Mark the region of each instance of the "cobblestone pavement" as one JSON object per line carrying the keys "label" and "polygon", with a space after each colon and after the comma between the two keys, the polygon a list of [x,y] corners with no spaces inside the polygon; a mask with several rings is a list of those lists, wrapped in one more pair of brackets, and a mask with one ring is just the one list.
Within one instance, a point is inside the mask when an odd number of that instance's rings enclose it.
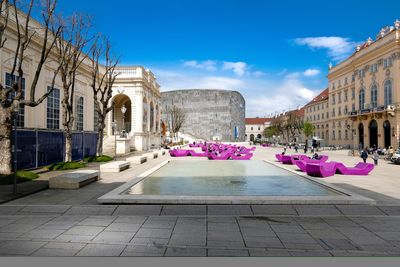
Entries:
{"label": "cobblestone pavement", "polygon": [[[324,180],[339,186],[377,200],[378,204],[374,206],[364,205],[157,205],[96,205],[97,198],[139,174],[167,159],[165,156],[142,165],[135,166],[129,170],[117,175],[103,175],[100,181],[89,185],[79,190],[46,190],[0,206],[0,256],[141,256],[148,257],[165,256],[169,257],[180,256],[190,257],[199,256],[279,257],[298,256],[338,257],[357,256],[400,256],[400,178],[397,171],[400,166],[391,165],[387,163],[381,164],[369,177],[355,177],[337,176]],[[327,152],[333,160],[340,160],[350,165],[359,159],[349,157],[343,152]],[[258,150],[254,159],[265,159],[273,161],[273,155],[280,149]]]}

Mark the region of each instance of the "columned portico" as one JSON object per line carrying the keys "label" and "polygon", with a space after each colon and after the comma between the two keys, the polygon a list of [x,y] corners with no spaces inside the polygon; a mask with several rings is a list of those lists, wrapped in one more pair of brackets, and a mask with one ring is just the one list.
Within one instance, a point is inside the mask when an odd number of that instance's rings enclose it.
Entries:
{"label": "columned portico", "polygon": [[[146,70],[142,67],[119,67],[116,71],[120,73],[115,81],[113,91],[113,111],[109,113],[107,121],[108,122],[107,129],[108,136],[115,136],[112,127],[112,122],[116,122],[117,136],[120,134],[124,124],[127,137],[130,141],[131,149],[139,151],[146,151],[154,147],[159,147],[161,144],[161,135],[160,128],[155,125],[160,125],[160,120],[159,109],[154,107],[159,107],[160,99],[160,87],[156,82],[154,75],[148,70]],[[121,113],[121,106],[125,106],[126,110],[125,116]],[[123,117],[126,117],[123,124]]]}

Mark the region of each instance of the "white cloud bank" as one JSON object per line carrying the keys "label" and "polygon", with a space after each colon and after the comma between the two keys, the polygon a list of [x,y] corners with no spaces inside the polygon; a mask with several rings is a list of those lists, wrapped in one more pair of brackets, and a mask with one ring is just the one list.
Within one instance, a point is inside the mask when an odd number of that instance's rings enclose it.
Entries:
{"label": "white cloud bank", "polygon": [[301,45],[305,45],[313,49],[328,49],[328,55],[331,59],[335,61],[339,61],[343,60],[353,53],[357,44],[348,38],[339,37],[335,36],[327,36],[323,37],[316,37],[298,38],[294,40],[296,44]]}
{"label": "white cloud bank", "polygon": [[185,61],[183,65],[185,66],[194,68],[199,69],[203,69],[209,71],[216,71],[217,69],[217,62],[212,60],[201,61],[201,62],[195,60],[191,60],[189,61]]}
{"label": "white cloud bank", "polygon": [[225,62],[224,61],[222,70],[229,70],[233,71],[236,75],[241,76],[243,76],[246,72],[248,65],[244,62]]}
{"label": "white cloud bank", "polygon": [[321,73],[320,70],[316,69],[307,69],[307,70],[303,72],[303,75],[307,77],[311,77],[319,75]]}

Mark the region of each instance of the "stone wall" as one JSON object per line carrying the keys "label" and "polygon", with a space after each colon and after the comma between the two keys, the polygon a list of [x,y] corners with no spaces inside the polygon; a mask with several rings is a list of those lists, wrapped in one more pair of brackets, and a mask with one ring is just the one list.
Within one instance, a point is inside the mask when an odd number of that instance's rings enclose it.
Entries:
{"label": "stone wall", "polygon": [[[165,110],[173,105],[184,109],[186,115],[186,119],[181,132],[190,134],[202,139],[211,140],[215,137],[219,137],[220,141],[245,141],[245,101],[242,95],[236,91],[214,90],[209,90],[194,89],[190,90],[183,90],[163,92],[161,97],[163,116],[164,121],[166,117]],[[239,138],[235,139],[234,133],[237,126],[238,128]]]}

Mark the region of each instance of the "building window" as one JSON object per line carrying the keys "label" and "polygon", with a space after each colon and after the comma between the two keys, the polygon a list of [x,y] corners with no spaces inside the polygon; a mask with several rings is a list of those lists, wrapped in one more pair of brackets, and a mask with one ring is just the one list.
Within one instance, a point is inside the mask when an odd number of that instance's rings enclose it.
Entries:
{"label": "building window", "polygon": [[335,115],[336,111],[335,113],[335,108],[333,108],[332,111],[332,117],[335,117],[336,113]]}
{"label": "building window", "polygon": [[372,73],[376,73],[378,69],[378,65],[376,64],[372,64],[370,67],[370,72]]}
{"label": "building window", "polygon": [[352,112],[355,112],[356,110],[355,103],[353,103],[352,106]]}
{"label": "building window", "polygon": [[348,79],[349,78],[345,77],[345,85],[349,84],[348,83]]}
{"label": "building window", "polygon": [[376,84],[373,84],[371,88],[371,102],[372,108],[376,108],[378,104],[377,101],[378,103],[378,89]]}
{"label": "building window", "polygon": [[[47,128],[50,129],[59,129],[60,127],[60,90],[58,89],[53,89],[53,90],[50,94],[47,99]],[[51,87],[48,87],[47,91],[51,91]]]}
{"label": "building window", "polygon": [[348,113],[348,108],[346,105],[344,108],[344,114],[347,115]]}
{"label": "building window", "polygon": [[343,102],[341,100],[341,93],[338,93],[338,103],[339,103]]}
{"label": "building window", "polygon": [[261,129],[261,127],[258,127],[259,132]]}
{"label": "building window", "polygon": [[333,105],[337,102],[336,101],[335,95],[332,95],[332,103]]}
{"label": "building window", "polygon": [[84,129],[84,98],[82,97],[77,97],[76,104],[76,130],[79,131],[83,131]]}
{"label": "building window", "polygon": [[338,115],[341,116],[342,114],[342,110],[340,106],[338,109]]}
{"label": "building window", "polygon": [[[24,106],[20,106],[17,118],[17,127],[22,127],[23,129],[24,125],[25,110]],[[19,82],[19,77],[14,75],[9,74],[11,73],[6,73],[6,88],[10,88],[12,87],[14,83]],[[22,78],[21,83],[22,94],[22,98],[20,99],[24,99],[25,93],[25,78]],[[14,96],[15,98],[16,92],[13,92],[8,95],[8,99],[10,102]]]}
{"label": "building window", "polygon": [[391,80],[387,80],[385,83],[384,88],[384,105],[387,106],[392,104],[393,103],[392,94],[392,84]]}
{"label": "building window", "polygon": [[332,132],[332,140],[335,140],[336,138],[336,134],[334,129]]}
{"label": "building window", "polygon": [[345,91],[344,94],[344,101],[347,102],[348,100],[348,91]]}
{"label": "building window", "polygon": [[253,131],[253,127],[251,127],[251,131]]}
{"label": "building window", "polygon": [[352,88],[352,100],[356,99],[355,98],[355,94],[356,96],[355,92],[355,88]]}
{"label": "building window", "polygon": [[363,88],[360,90],[359,97],[359,106],[361,110],[364,109],[365,101],[365,90]]}
{"label": "building window", "polygon": [[324,119],[324,113],[322,113],[322,119]]}
{"label": "building window", "polygon": [[340,129],[338,132],[338,140],[341,140],[341,135],[342,137],[341,131]]}
{"label": "building window", "polygon": [[384,59],[384,68],[387,68],[392,66],[392,58],[388,58]]}

